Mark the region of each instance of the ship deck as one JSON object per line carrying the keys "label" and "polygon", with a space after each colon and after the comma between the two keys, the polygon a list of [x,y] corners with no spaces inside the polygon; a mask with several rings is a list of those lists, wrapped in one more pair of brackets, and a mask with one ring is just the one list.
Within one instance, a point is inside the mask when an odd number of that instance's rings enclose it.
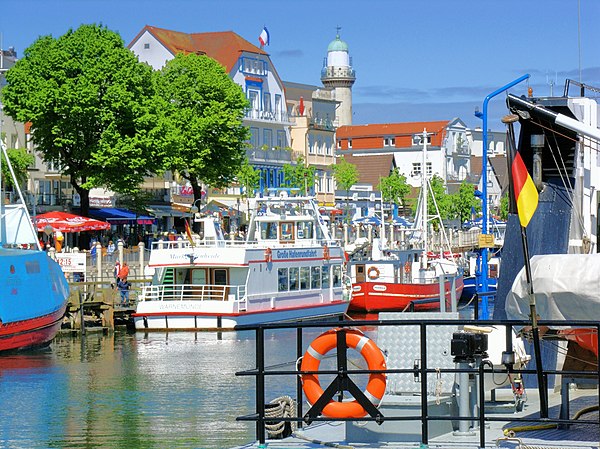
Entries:
{"label": "ship deck", "polygon": [[[491,421],[486,424],[485,433],[485,447],[480,444],[480,432],[476,430],[467,435],[455,435],[453,431],[429,439],[424,446],[418,437],[408,441],[394,441],[394,436],[389,436],[383,441],[356,441],[347,438],[346,422],[318,422],[298,430],[290,438],[275,440],[269,438],[264,446],[255,441],[234,449],[268,448],[273,449],[311,449],[327,447],[342,449],[360,448],[387,449],[413,448],[464,449],[488,447],[513,448],[560,448],[569,449],[598,448],[600,443],[600,423],[597,409],[580,417],[581,423],[560,426],[551,422],[559,417],[561,405],[561,392],[550,391],[548,400],[549,410],[549,420],[546,424],[535,421],[524,422],[519,419],[528,419],[535,420],[539,418],[539,403],[537,389],[527,389],[527,400],[522,411],[516,413],[512,399],[512,392],[507,389],[497,390],[496,400],[486,402],[486,415],[492,419],[499,418],[503,421]],[[570,389],[569,394],[570,419],[579,411],[590,406],[598,406],[598,388]],[[392,421],[392,425],[398,428],[398,440],[405,440],[407,424],[411,425],[413,430],[420,427],[420,423],[412,421]],[[505,437],[505,430],[516,429],[514,437]],[[520,427],[530,427],[526,430],[519,430]],[[390,435],[389,428],[385,435]]]}

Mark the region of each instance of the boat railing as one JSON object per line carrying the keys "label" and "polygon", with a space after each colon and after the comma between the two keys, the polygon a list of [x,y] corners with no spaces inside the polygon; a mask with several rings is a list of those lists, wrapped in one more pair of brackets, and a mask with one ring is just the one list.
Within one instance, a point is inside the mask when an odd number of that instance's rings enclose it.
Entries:
{"label": "boat railing", "polygon": [[[479,448],[492,447],[486,439],[486,430],[491,422],[504,422],[516,425],[553,424],[564,429],[573,424],[598,427],[600,418],[584,419],[570,418],[569,403],[569,388],[572,382],[592,383],[597,386],[600,382],[600,363],[590,362],[591,370],[558,369],[527,369],[518,363],[513,342],[515,329],[523,329],[525,335],[531,336],[531,322],[519,320],[416,319],[412,320],[378,320],[318,321],[295,323],[274,323],[259,325],[242,325],[237,327],[237,331],[254,331],[256,344],[255,367],[236,372],[236,376],[254,377],[256,382],[255,413],[237,417],[237,421],[256,422],[256,439],[261,447],[266,447],[267,428],[275,423],[294,424],[300,428],[313,422],[336,422],[353,421],[362,426],[375,421],[378,425],[386,421],[419,421],[421,429],[421,447],[428,447],[431,423],[449,421],[458,423],[459,431],[473,424],[479,434]],[[378,370],[358,368],[347,359],[345,339],[337,337],[337,355],[325,356],[337,361],[337,368],[314,371],[303,371],[297,367],[311,342],[304,340],[307,334],[314,336],[316,330],[323,331],[336,328],[338,332],[351,328],[363,330],[369,336],[385,327],[402,327],[403,336],[407,327],[413,327],[418,336],[413,343],[418,361],[406,356],[406,366],[391,365],[389,355],[386,350],[387,368]],[[374,409],[365,395],[354,399],[370,412],[361,418],[327,417],[321,413],[328,401],[317,400],[305,413],[306,404],[299,376],[319,374],[325,376],[336,376],[323,394],[341,399],[343,391],[349,391],[352,376],[371,375],[384,372],[389,380],[391,376],[409,376],[416,390],[409,395],[415,398],[416,404],[400,414],[385,416],[381,409]],[[454,368],[429,366],[428,345],[429,331],[438,334],[444,327],[469,333],[478,326],[504,326],[505,344],[501,363],[493,364],[488,360],[485,351],[471,359],[460,361],[455,351],[462,355],[461,345],[454,346],[449,340],[445,352],[453,356]],[[491,402],[495,402],[495,389],[499,388],[497,384],[489,385],[498,375],[512,380],[519,375],[535,376],[543,387],[536,388],[540,397],[538,410],[529,410],[526,416],[518,417],[514,414],[494,413],[492,407],[486,409],[486,391],[492,390]],[[453,389],[451,394],[458,403],[457,408],[446,415],[432,413],[429,403],[437,393],[440,376],[455,376],[470,384],[470,379],[476,379],[476,387],[471,389],[465,403]],[[278,330],[295,330],[295,341],[290,342],[290,361],[270,366],[265,365],[270,350],[268,343]],[[266,395],[271,390],[266,387],[276,381],[279,391],[284,391],[287,384],[292,397],[295,391],[295,416],[273,417]],[[562,328],[569,326],[594,332],[595,345],[600,348],[600,323],[593,321],[548,321],[538,320],[540,329]],[[554,407],[549,411],[558,416],[549,416],[548,403],[548,380],[559,375],[560,379],[561,402],[556,413]],[[589,393],[593,399],[599,400],[600,389]],[[393,386],[386,389],[386,394],[401,394],[393,390]],[[511,385],[515,398],[515,409],[517,409],[517,393]],[[429,350],[438,351],[439,347]]]}
{"label": "boat railing", "polygon": [[242,240],[196,240],[193,245],[189,240],[164,241],[158,241],[152,242],[152,251],[203,248],[224,248],[228,247],[239,248],[252,248],[261,249],[279,247],[286,248],[288,247],[299,248],[319,246],[327,246],[332,247],[341,245],[339,241],[330,239],[298,239],[291,241],[281,241],[276,239],[270,240],[254,240],[250,241]]}
{"label": "boat railing", "polygon": [[164,284],[160,285],[154,285],[144,286],[139,301],[185,301],[189,300],[198,301],[241,301],[245,298],[246,292],[245,286],[235,285],[212,285],[208,284],[204,285],[194,284]]}

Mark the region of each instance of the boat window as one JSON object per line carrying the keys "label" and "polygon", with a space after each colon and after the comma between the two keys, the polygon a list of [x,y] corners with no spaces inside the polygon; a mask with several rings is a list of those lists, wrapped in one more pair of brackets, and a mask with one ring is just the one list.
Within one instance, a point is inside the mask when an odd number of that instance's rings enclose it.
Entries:
{"label": "boat window", "polygon": [[320,289],[321,287],[321,267],[315,266],[317,267],[311,267],[311,288],[314,289]]}
{"label": "boat window", "polygon": [[288,291],[288,269],[286,268],[279,268],[278,271],[278,291]]}
{"label": "boat window", "polygon": [[281,223],[280,224],[280,239],[282,243],[285,242],[293,242],[294,240],[294,223],[292,222],[283,222]]}
{"label": "boat window", "polygon": [[333,279],[332,284],[334,288],[336,287],[340,287],[342,282],[341,275],[341,266],[339,265],[334,265],[332,268],[332,275]]}
{"label": "boat window", "polygon": [[329,288],[330,285],[329,266],[323,266],[322,269],[322,288],[324,289]]}
{"label": "boat window", "polygon": [[216,285],[227,285],[227,269],[213,269],[213,284]]}
{"label": "boat window", "polygon": [[271,222],[261,222],[260,224],[261,238],[263,240],[273,240],[277,239],[277,223]]}
{"label": "boat window", "polygon": [[297,238],[300,239],[312,239],[313,237],[313,223],[311,222],[301,222],[297,223]]}
{"label": "boat window", "polygon": [[300,268],[300,286],[302,290],[305,290],[310,288],[310,267],[306,266]]}
{"label": "boat window", "polygon": [[203,269],[194,269],[190,270],[191,272],[191,279],[186,279],[186,283],[206,285],[207,283],[207,274],[206,269],[202,268]]}
{"label": "boat window", "polygon": [[289,268],[289,289],[290,291],[299,289],[299,268],[295,267],[291,267],[293,268]]}

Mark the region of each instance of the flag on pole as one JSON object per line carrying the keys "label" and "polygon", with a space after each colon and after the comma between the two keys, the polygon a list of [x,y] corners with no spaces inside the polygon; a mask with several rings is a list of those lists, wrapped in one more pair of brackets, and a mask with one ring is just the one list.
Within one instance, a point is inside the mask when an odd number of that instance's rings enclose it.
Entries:
{"label": "flag on pole", "polygon": [[538,204],[538,191],[522,159],[519,151],[516,151],[511,169],[514,189],[514,194],[517,206],[517,210],[521,226],[526,227],[534,214]]}
{"label": "flag on pole", "polygon": [[193,245],[194,247],[194,243],[192,235],[190,226],[187,219],[185,221],[185,229],[187,237],[192,247]]}
{"label": "flag on pole", "polygon": [[260,34],[258,39],[261,45],[261,48],[265,46],[265,45],[269,45],[270,41],[270,36],[268,31],[266,27],[265,26]]}

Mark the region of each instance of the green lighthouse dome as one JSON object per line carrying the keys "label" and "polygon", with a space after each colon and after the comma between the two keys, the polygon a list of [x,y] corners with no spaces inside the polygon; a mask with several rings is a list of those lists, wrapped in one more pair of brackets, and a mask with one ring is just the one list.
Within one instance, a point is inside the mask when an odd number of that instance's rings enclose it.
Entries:
{"label": "green lighthouse dome", "polygon": [[328,52],[339,51],[349,52],[348,51],[348,44],[339,38],[341,37],[337,33],[336,38],[336,39],[331,42],[328,47]]}

